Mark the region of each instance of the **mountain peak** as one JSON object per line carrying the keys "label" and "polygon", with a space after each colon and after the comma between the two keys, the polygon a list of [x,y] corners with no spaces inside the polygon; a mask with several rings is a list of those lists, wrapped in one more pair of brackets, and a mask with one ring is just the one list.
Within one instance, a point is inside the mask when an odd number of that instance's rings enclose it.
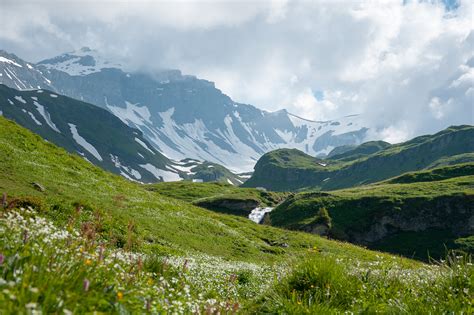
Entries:
{"label": "mountain peak", "polygon": [[121,69],[121,64],[112,62],[103,57],[99,52],[88,47],[83,47],[78,50],[70,52],[48,59],[39,62],[38,64],[47,68],[65,72],[72,76],[82,76],[94,73],[99,72],[106,68],[117,68]]}

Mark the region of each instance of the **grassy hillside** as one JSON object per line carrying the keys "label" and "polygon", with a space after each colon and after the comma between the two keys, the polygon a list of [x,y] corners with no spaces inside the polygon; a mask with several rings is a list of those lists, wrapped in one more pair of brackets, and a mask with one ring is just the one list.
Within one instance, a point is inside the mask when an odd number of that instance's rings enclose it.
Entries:
{"label": "grassy hillside", "polygon": [[147,189],[158,192],[163,195],[189,202],[193,204],[207,209],[225,213],[248,217],[251,210],[257,207],[273,207],[280,203],[289,195],[288,193],[268,192],[252,188],[241,188],[228,184],[216,182],[214,183],[194,183],[185,181],[179,182],[168,182],[149,185]]}
{"label": "grassy hillside", "polygon": [[[433,257],[439,258],[445,256],[445,245],[449,248],[458,248],[454,240],[474,234],[474,226],[465,223],[474,221],[474,163],[468,163],[420,172],[408,173],[381,183],[330,192],[317,192],[301,193],[291,197],[273,211],[270,215],[272,225],[315,233],[323,232],[331,237],[350,241],[383,250],[424,259],[428,259],[428,253]],[[324,207],[327,211],[329,218],[325,218],[321,211]]]}
{"label": "grassy hillside", "polygon": [[385,149],[391,145],[389,143],[382,141],[371,141],[362,144],[358,146],[355,146],[351,148],[344,148],[344,147],[340,149],[336,148],[328,154],[327,159],[346,161],[350,161],[358,159],[362,157],[370,155]]}
{"label": "grassy hillside", "polygon": [[[0,191],[5,193],[0,210],[0,313],[87,313],[100,312],[117,314],[138,313],[290,313],[294,314],[311,313],[318,307],[329,312],[346,312],[389,311],[395,314],[407,309],[421,312],[472,311],[472,264],[467,260],[435,266],[429,266],[413,261],[306,234],[256,224],[244,218],[215,213],[192,205],[187,201],[166,197],[147,186],[134,183],[104,171],[76,156],[72,155],[0,116]],[[327,273],[324,268],[328,262],[338,270]],[[319,288],[325,288],[327,294],[320,295]],[[429,279],[420,283],[412,279]],[[303,260],[305,265],[294,264]]]}
{"label": "grassy hillside", "polygon": [[450,164],[454,161],[462,161],[461,155],[474,152],[474,126],[453,126],[433,135],[422,136],[400,144],[389,146],[375,153],[360,158],[358,154],[345,156],[338,160],[320,160],[296,150],[282,149],[270,152],[261,157],[257,163],[252,177],[242,185],[246,187],[256,187],[261,186],[271,190],[280,191],[290,191],[310,189],[331,190],[356,186],[376,182],[408,172],[420,170],[438,165]]}

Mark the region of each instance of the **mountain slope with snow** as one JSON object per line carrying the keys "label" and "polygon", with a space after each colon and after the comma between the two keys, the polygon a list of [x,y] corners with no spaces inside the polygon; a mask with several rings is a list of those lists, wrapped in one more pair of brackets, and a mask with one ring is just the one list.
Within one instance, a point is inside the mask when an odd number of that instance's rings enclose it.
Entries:
{"label": "mountain slope with snow", "polygon": [[63,147],[70,152],[77,153],[90,162],[103,168],[132,180],[143,182],[153,182],[167,180],[180,180],[180,170],[173,168],[174,163],[162,155],[145,140],[140,131],[129,127],[107,111],[92,105],[59,95],[47,90],[41,90],[19,91],[0,84],[0,115],[12,120],[36,133],[46,140]]}
{"label": "mountain slope with snow", "polygon": [[123,71],[120,66],[108,63],[96,52],[85,48],[77,52],[66,54],[37,63],[35,69],[44,73],[51,82],[53,89],[59,93],[99,106],[111,112],[131,127],[139,129],[152,146],[169,158],[176,160],[191,158],[221,164],[235,171],[251,171],[256,162],[264,153],[280,148],[296,148],[313,156],[328,154],[335,146],[359,144],[366,138],[367,128],[360,124],[358,116],[350,116],[332,121],[310,121],[291,114],[284,110],[276,112],[267,112],[250,105],[235,102],[215,87],[214,83],[191,76],[183,75],[177,70],[170,70],[152,74]]}

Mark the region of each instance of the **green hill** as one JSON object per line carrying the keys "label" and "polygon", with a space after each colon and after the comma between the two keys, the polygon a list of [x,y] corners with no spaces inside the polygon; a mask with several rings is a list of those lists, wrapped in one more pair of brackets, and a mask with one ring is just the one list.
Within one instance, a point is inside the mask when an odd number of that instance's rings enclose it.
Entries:
{"label": "green hill", "polygon": [[391,145],[387,142],[381,141],[370,141],[357,146],[347,147],[349,146],[338,147],[334,149],[330,152],[326,158],[328,159],[346,161],[350,161],[355,160],[362,157],[370,155],[385,149]]}
{"label": "green hill", "polygon": [[[445,248],[457,248],[456,239],[469,236],[474,234],[474,227],[471,223],[474,219],[474,163],[468,163],[419,172],[408,173],[378,184],[328,192],[316,192],[300,193],[289,198],[270,214],[271,225],[327,235],[333,238],[344,240],[382,250],[427,260],[428,256],[439,258],[445,255]],[[323,214],[321,208],[326,210]]]}
{"label": "green hill", "polygon": [[354,155],[347,152],[348,156],[339,160],[328,159],[324,160],[317,159],[297,150],[281,149],[270,152],[261,157],[255,166],[255,170],[251,178],[242,185],[245,187],[264,187],[271,190],[280,191],[291,191],[309,189],[331,190],[356,186],[376,182],[408,172],[420,170],[444,163],[451,163],[455,161],[462,161],[467,158],[464,154],[474,153],[474,126],[453,126],[433,135],[422,136],[400,144],[388,146],[384,149],[372,154],[354,159]]}
{"label": "green hill", "polygon": [[71,154],[12,122],[0,117],[0,191],[5,193],[0,208],[0,313],[10,314],[27,313],[109,313],[116,314],[139,313],[269,313],[300,314],[304,313],[381,312],[398,313],[408,311],[443,313],[449,311],[469,313],[472,309],[473,271],[468,259],[457,258],[439,266],[430,266],[410,260],[364,249],[353,245],[325,239],[314,235],[255,224],[246,218],[212,212],[190,204],[194,197],[171,198],[152,190],[156,186],[134,183],[96,167],[77,155]]}
{"label": "green hill", "polygon": [[214,211],[248,217],[251,210],[257,207],[274,207],[283,201],[289,194],[287,193],[262,191],[254,188],[241,188],[228,184],[216,182],[212,183],[194,183],[187,181],[181,181],[179,182],[168,182],[151,185],[148,189],[170,197],[190,202],[195,205]]}

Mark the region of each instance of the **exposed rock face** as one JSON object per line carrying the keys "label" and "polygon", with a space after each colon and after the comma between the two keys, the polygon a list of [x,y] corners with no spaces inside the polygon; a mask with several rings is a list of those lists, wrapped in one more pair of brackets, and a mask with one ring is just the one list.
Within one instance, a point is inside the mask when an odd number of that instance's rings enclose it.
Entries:
{"label": "exposed rock face", "polygon": [[239,212],[235,214],[247,216],[250,211],[259,206],[259,201],[252,199],[232,199],[227,198],[223,199],[218,199],[204,200],[194,203],[198,206],[213,210],[227,210],[233,212]]}
{"label": "exposed rock face", "polygon": [[432,199],[416,198],[418,199],[407,200],[408,205],[402,205],[397,211],[396,208],[389,209],[385,212],[373,217],[369,223],[362,227],[358,227],[350,228],[344,231],[347,236],[347,240],[355,243],[367,245],[382,240],[387,237],[402,232],[418,232],[433,228],[445,230],[449,230],[455,235],[460,236],[474,235],[474,196],[470,195],[461,195],[457,196],[444,196]]}

